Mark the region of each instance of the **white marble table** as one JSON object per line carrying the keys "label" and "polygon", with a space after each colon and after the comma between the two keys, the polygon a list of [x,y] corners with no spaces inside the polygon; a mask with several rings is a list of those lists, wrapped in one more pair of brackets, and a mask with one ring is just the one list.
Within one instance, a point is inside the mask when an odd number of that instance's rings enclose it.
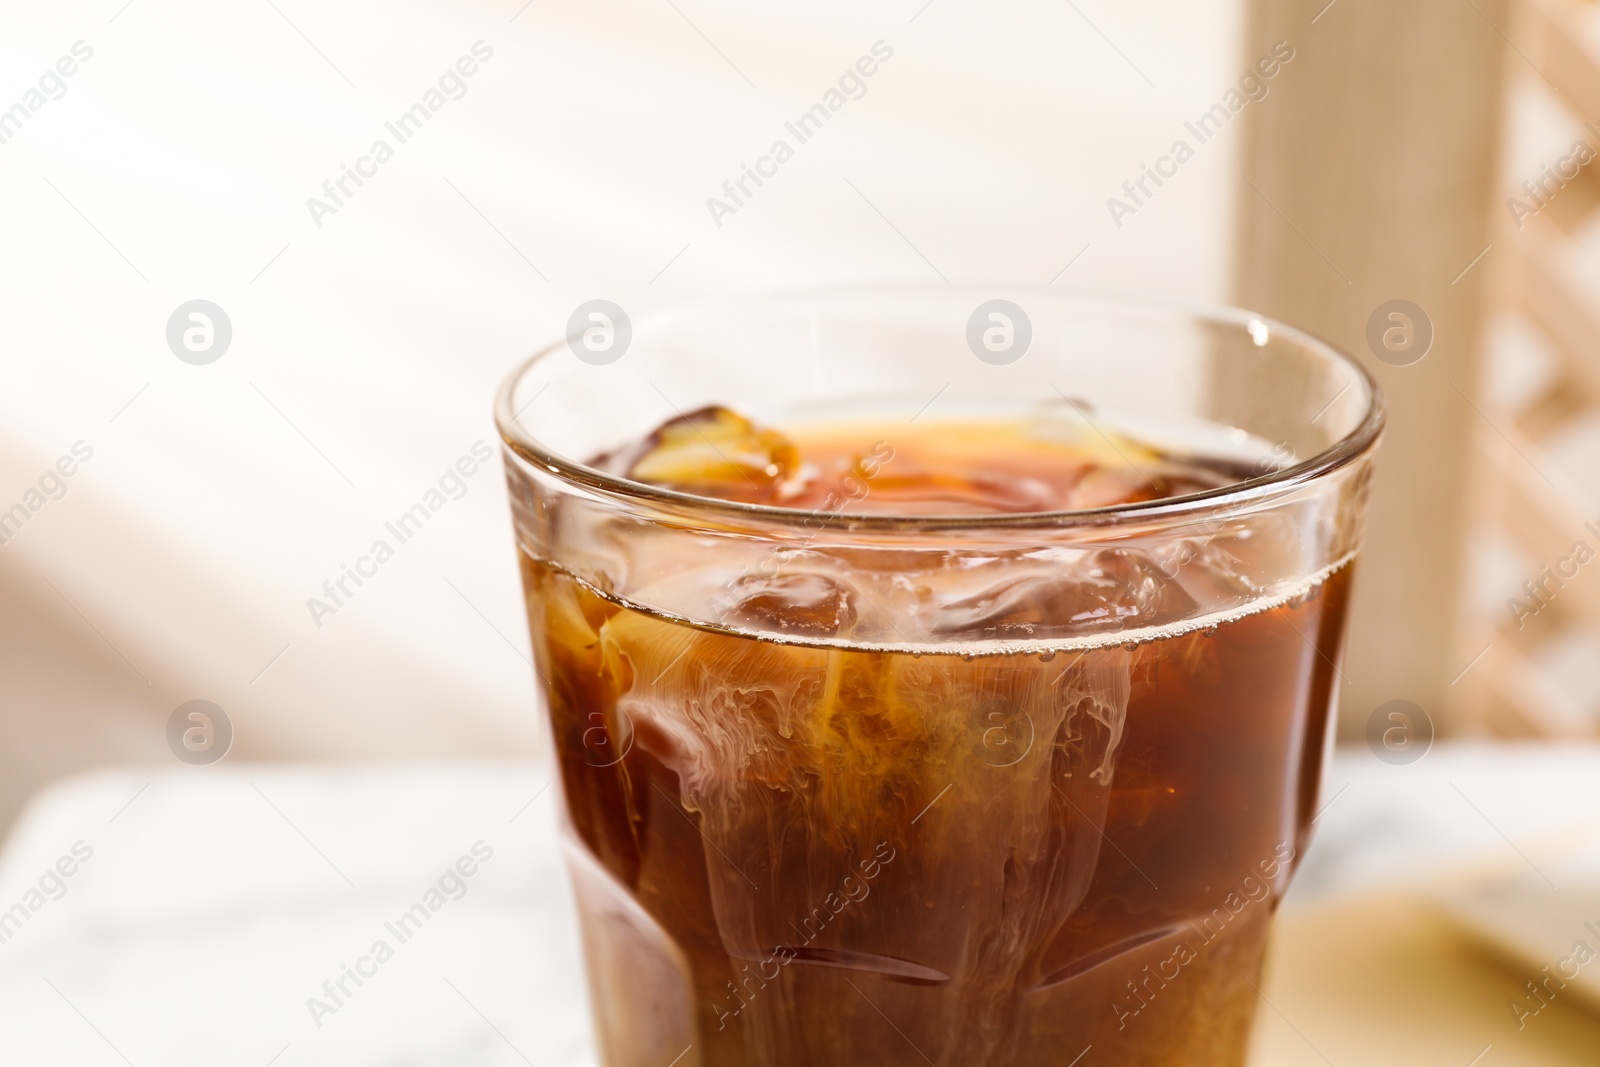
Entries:
{"label": "white marble table", "polygon": [[[546,768],[524,763],[367,767],[225,763],[211,768],[135,767],[70,780],[36,798],[0,857],[0,1060],[8,1064],[252,1067],[536,1064],[553,1067],[593,1063],[570,892],[555,844],[553,794]],[[1563,846],[1600,820],[1600,749],[1439,748],[1413,767],[1390,767],[1360,749],[1339,754],[1331,769],[1317,838],[1283,913],[1286,926],[1302,933],[1320,915],[1376,895],[1425,895],[1471,868],[1514,867]],[[1295,969],[1283,968],[1263,990],[1282,1013],[1262,1009],[1258,1063],[1324,1062],[1299,1045],[1305,1034],[1358,1030],[1364,1022],[1294,987]],[[438,907],[402,944],[387,928],[465,857]],[[1464,1040],[1438,1015],[1417,1017],[1412,1052],[1434,1040],[1443,1057]],[[1599,1047],[1564,1060],[1490,1051],[1480,1065],[1600,1061]],[[346,965],[368,972],[359,987],[348,977],[337,1004],[322,986],[338,982]],[[1420,1060],[1330,1057],[1337,1066]],[[392,959],[369,957],[380,937],[395,947]],[[6,924],[3,911],[16,904],[27,914]],[[332,1010],[310,1011],[313,996]]]}

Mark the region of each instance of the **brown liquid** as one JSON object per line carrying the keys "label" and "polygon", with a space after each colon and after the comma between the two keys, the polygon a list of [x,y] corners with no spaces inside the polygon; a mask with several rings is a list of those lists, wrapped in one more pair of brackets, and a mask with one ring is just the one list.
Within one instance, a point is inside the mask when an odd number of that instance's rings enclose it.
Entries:
{"label": "brown liquid", "polygon": [[[733,582],[715,625],[754,634],[687,625],[616,603],[548,564],[524,556],[524,580],[573,833],[575,879],[605,1060],[609,1067],[663,1067],[674,1059],[714,1067],[977,1067],[1059,1067],[1105,1065],[1243,1064],[1268,921],[1310,826],[1348,586],[1347,567],[1301,597],[1202,632],[1086,649],[968,656],[848,648],[863,600],[844,560],[835,574],[787,573]],[[1056,576],[1020,570],[1017,581],[930,610],[925,634],[1038,639],[1137,629],[1195,604],[1137,557],[1110,549]],[[962,466],[945,433],[897,431],[893,458],[870,478],[871,510],[929,510],[930,499],[991,512],[1006,498],[1056,499],[1112,463],[1049,453]],[[817,484],[841,483],[865,450],[848,434],[798,439]],[[1189,486],[1217,485],[1222,467],[1191,466]]]}

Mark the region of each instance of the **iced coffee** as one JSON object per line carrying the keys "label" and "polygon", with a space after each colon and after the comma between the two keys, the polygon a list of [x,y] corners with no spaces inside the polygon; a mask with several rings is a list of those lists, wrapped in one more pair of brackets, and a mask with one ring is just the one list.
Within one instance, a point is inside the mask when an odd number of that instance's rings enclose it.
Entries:
{"label": "iced coffee", "polygon": [[[667,589],[623,597],[536,551],[522,556],[531,628],[547,693],[591,954],[601,961],[592,986],[612,1063],[663,1066],[682,1049],[639,1039],[649,1029],[671,1029],[706,1067],[827,1067],[847,1063],[1064,1067],[1089,1047],[1097,1064],[1239,1064],[1250,1025],[1267,924],[1309,829],[1351,569],[1343,558],[1270,597],[1252,588],[1254,546],[1221,527],[1166,546],[1014,547],[978,558],[885,545],[842,547],[811,538],[673,567],[671,535],[641,531],[612,545],[619,567],[658,570]],[[591,464],[619,477],[728,501],[772,504],[804,514],[1007,516],[1111,507],[1217,490],[1257,473],[1231,448],[1180,453],[1050,412],[1030,421],[764,426],[716,406],[679,417]]]}
{"label": "iced coffee", "polygon": [[[1340,355],[1285,328],[1243,316],[1178,320],[1059,304],[1034,311],[1034,362],[999,368],[974,359],[959,341],[966,312],[941,290],[855,303],[833,296],[638,330],[636,366],[586,367],[559,350],[537,359],[508,386],[499,409],[539,688],[551,729],[601,1061],[608,1067],[1096,1067],[1238,1067],[1245,1059],[1270,919],[1307,844],[1341,671],[1344,616],[1381,415],[1369,380]],[[746,358],[753,339],[774,346],[763,363]]]}

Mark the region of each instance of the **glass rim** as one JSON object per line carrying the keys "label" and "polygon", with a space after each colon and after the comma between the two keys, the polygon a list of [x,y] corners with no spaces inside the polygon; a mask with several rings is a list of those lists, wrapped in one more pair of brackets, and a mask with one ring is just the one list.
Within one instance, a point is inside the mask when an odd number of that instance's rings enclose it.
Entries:
{"label": "glass rim", "polygon": [[1282,336],[1348,367],[1366,393],[1365,411],[1353,428],[1325,449],[1295,465],[1201,492],[1094,508],[1010,513],[919,514],[915,515],[798,508],[726,500],[653,485],[605,472],[543,445],[520,424],[513,406],[516,389],[529,372],[567,349],[568,338],[557,339],[514,366],[497,389],[493,410],[500,439],[516,456],[565,482],[626,502],[657,505],[704,516],[867,531],[900,532],[924,530],[957,531],[1029,528],[1094,528],[1166,520],[1274,497],[1323,479],[1374,449],[1386,423],[1384,400],[1375,379],[1358,361],[1334,344],[1269,316],[1224,304],[1148,299],[1032,285],[955,285],[914,282],[876,282],[793,289],[762,294],[714,297],[671,304],[636,319],[638,325],[660,324],[721,310],[733,310],[819,298],[894,293],[951,294],[965,289],[1038,294],[1128,311],[1183,316],[1195,322],[1248,329],[1251,323],[1264,323],[1272,337]]}

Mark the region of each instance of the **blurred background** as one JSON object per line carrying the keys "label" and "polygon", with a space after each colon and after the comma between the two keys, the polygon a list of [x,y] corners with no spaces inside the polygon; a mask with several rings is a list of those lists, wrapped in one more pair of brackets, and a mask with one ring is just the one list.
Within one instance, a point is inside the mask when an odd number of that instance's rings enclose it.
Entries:
{"label": "blurred background", "polygon": [[[306,604],[475,446],[495,445],[489,400],[512,364],[561,333],[577,304],[608,298],[635,315],[688,298],[880,279],[999,280],[1252,307],[1330,338],[1372,370],[1391,405],[1340,698],[1344,831],[1306,871],[1308,894],[1404,867],[1420,842],[1453,841],[1452,863],[1510,862],[1600,811],[1591,739],[1600,720],[1600,420],[1600,84],[1600,12],[1581,0],[1220,0],[1207,4],[905,2],[754,7],[711,0],[311,4],[298,0],[11,0],[0,22],[0,710],[0,826],[13,827],[0,877],[9,904],[89,818],[135,863],[173,844],[149,811],[192,823],[194,839],[163,860],[168,877],[220,849],[231,858],[177,878],[196,898],[116,893],[139,879],[104,862],[86,890],[26,929],[40,965],[58,960],[103,994],[99,1018],[60,980],[10,976],[0,1011],[34,1035],[30,1062],[214,1062],[204,1040],[165,1042],[156,1025],[114,1036],[112,943],[131,977],[166,943],[149,931],[236,892],[259,842],[240,828],[263,816],[308,875],[362,886],[361,865],[433,823],[401,772],[454,799],[482,793],[499,829],[538,786],[543,751],[499,458],[451,484],[448,503],[336,612],[318,617]],[[507,1056],[479,996],[451,1000],[483,1044],[326,1036],[289,994],[281,1025],[217,1009],[216,1040],[254,1040],[236,1062],[497,1062]],[[752,196],[726,190],[865,55],[878,67]],[[221,708],[233,736],[225,764],[200,772],[172,758],[168,718],[193,699]],[[1600,1028],[1577,1014],[1487,1062],[1597,1063]],[[1345,1026],[1300,1046],[1292,1010],[1327,1011],[1315,988],[1285,986],[1283,1012],[1263,1009],[1280,1062],[1326,1062]],[[479,929],[491,944],[537,881],[558,909],[565,887],[527,859]],[[1499,1013],[1546,958],[1505,933],[1525,973],[1488,970],[1473,1014]],[[1370,724],[1391,701],[1406,701],[1418,761],[1383,759]],[[379,833],[317,790],[350,796],[423,809]],[[520,925],[530,955],[571,962],[571,936]],[[199,947],[168,996],[192,995],[216,966]],[[1427,773],[1452,808],[1396,810]],[[536,995],[508,962],[493,984],[507,1004]],[[540,1063],[585,1054],[571,1022]],[[249,898],[265,909],[294,892],[266,878]],[[340,949],[306,969],[303,994],[337,968]],[[201,779],[255,806],[236,819]],[[243,979],[223,982],[235,1006],[264,993]],[[215,332],[184,345],[197,306]],[[271,922],[237,952],[272,951]],[[1386,1031],[1389,1049],[1408,1047],[1404,1017]],[[1295,936],[1340,942],[1338,921]],[[1461,788],[1469,768],[1498,799]],[[1378,859],[1356,847],[1394,832]],[[301,806],[277,811],[269,780]],[[1458,1038],[1463,1065],[1487,1042]],[[0,943],[0,975],[22,956]]]}

